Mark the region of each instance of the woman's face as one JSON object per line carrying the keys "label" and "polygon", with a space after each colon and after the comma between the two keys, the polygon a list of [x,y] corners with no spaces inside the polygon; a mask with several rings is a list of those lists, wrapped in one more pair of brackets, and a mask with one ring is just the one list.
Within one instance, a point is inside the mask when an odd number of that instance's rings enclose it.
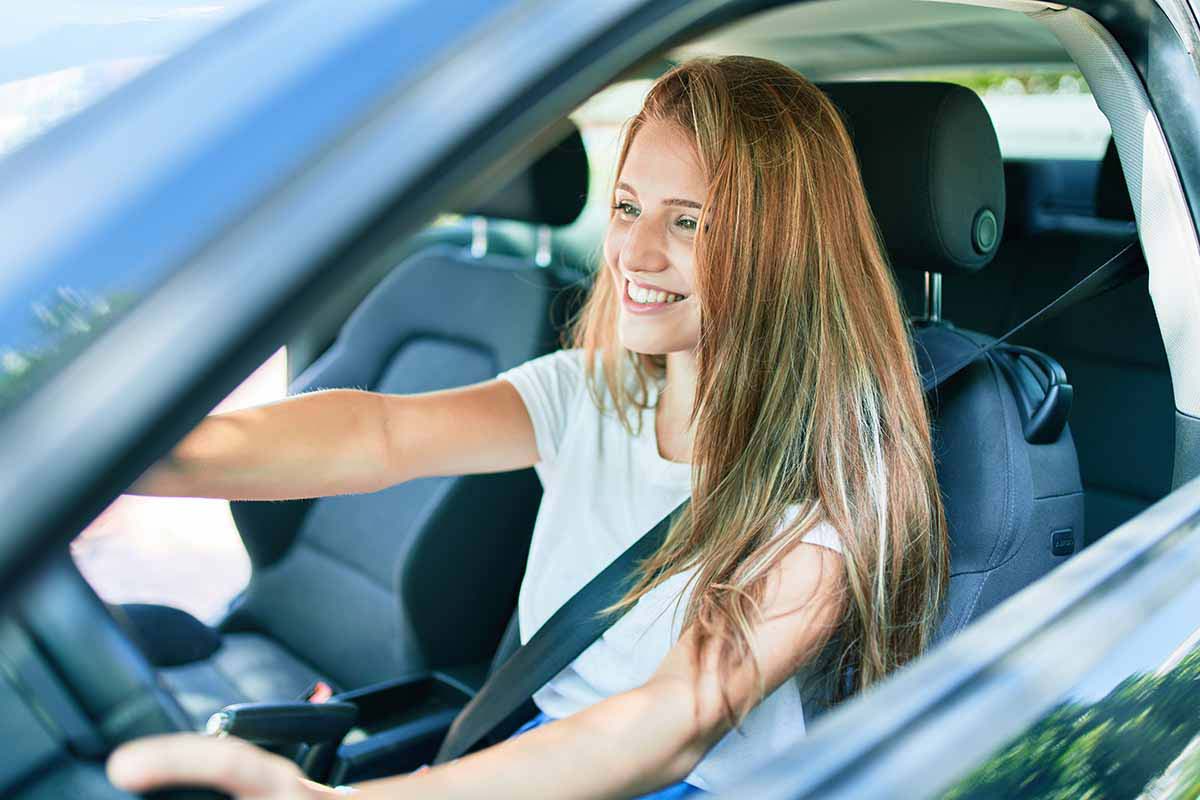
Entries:
{"label": "woman's face", "polygon": [[604,244],[604,256],[620,298],[619,334],[621,345],[637,353],[656,354],[694,350],[699,340],[700,308],[693,291],[694,279],[693,249],[706,183],[690,139],[675,128],[662,123],[648,123],[635,134],[616,184],[614,205]]}

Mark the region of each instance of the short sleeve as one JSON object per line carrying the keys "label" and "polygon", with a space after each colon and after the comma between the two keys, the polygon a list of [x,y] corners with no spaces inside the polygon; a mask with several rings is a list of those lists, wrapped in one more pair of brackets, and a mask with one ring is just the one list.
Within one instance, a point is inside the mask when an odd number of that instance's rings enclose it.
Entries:
{"label": "short sleeve", "polygon": [[826,522],[822,521],[808,531],[801,539],[802,543],[816,544],[830,549],[839,553],[843,552],[840,538],[833,526]]}
{"label": "short sleeve", "polygon": [[[802,543],[816,544],[827,548],[839,553],[843,552],[840,537],[834,527],[826,521],[821,521],[812,527],[801,539]],[[802,509],[801,505],[788,506],[780,525],[781,530],[792,524]]]}
{"label": "short sleeve", "polygon": [[507,380],[517,391],[525,405],[533,425],[539,458],[543,462],[553,461],[559,451],[572,409],[576,407],[580,393],[586,391],[581,349],[570,349],[557,351],[531,360],[499,374],[498,379]]}

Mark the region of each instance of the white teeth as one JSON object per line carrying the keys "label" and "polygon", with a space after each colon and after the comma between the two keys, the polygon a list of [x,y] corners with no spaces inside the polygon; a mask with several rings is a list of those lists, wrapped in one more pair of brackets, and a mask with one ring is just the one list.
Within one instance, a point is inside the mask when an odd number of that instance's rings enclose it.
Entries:
{"label": "white teeth", "polygon": [[659,290],[651,290],[637,286],[631,282],[627,282],[627,294],[631,299],[640,304],[655,304],[674,303],[685,298],[682,296]]}

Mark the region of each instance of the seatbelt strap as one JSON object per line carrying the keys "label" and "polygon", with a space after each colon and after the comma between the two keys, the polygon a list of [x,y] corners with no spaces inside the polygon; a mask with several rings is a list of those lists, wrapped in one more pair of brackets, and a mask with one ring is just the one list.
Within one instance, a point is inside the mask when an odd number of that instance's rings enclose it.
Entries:
{"label": "seatbelt strap", "polygon": [[[599,612],[620,600],[628,589],[627,582],[637,565],[659,549],[675,516],[683,509],[686,500],[635,542],[570,599],[486,681],[477,694],[456,717],[434,760],[436,765],[459,757],[473,748],[602,635],[624,612],[599,617]],[[927,394],[1029,325],[1051,319],[1077,304],[1115,288],[1146,272],[1136,239],[1053,301],[1003,335],[943,368],[931,362],[922,378],[922,388]]]}
{"label": "seatbelt strap", "polygon": [[566,602],[505,663],[490,676],[475,696],[457,716],[446,736],[434,761],[438,764],[457,758],[468,751],[527,701],[553,677],[566,667],[623,615],[624,610],[600,617],[600,611],[618,602],[629,588],[627,582],[640,562],[652,556],[662,544],[673,520],[685,505],[685,500],[627,549]]}
{"label": "seatbelt strap", "polygon": [[1133,239],[1108,260],[1047,305],[1000,336],[945,367],[932,363],[927,374],[922,375],[922,388],[925,393],[929,393],[989,352],[997,348],[1026,327],[1055,318],[1073,306],[1114,289],[1146,273],[1146,268],[1138,242]]}

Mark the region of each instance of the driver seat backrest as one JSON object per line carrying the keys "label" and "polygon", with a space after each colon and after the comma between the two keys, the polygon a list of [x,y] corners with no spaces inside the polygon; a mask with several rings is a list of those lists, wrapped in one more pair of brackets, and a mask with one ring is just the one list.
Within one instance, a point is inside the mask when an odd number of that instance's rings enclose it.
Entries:
{"label": "driver seat backrest", "polygon": [[[515,597],[540,496],[540,484],[528,470],[487,475],[421,478],[374,492],[283,503],[232,503],[233,513],[253,564],[252,579],[225,629],[266,631],[345,688],[355,688],[412,671],[485,660],[505,625],[496,608],[508,608]],[[509,257],[477,259],[457,247],[439,247],[417,254],[396,269],[349,318],[333,347],[293,382],[290,395],[332,387],[356,387],[389,394],[421,393],[479,382],[552,349],[555,336],[549,313],[556,289],[550,273]]]}
{"label": "driver seat backrest", "polygon": [[[423,670],[484,663],[492,656],[516,599],[542,488],[532,469],[494,474],[415,479],[377,492],[278,502],[233,502],[230,507],[252,564],[250,583],[216,633],[177,611],[128,609],[143,639],[186,641],[197,647],[148,648],[167,681],[198,725],[212,712],[231,702],[294,700],[319,678],[342,692]],[[289,394],[341,387],[399,394],[426,392],[479,382],[555,348],[558,330],[575,294],[549,270],[527,259],[504,255],[474,255],[462,248],[440,244],[411,255],[376,286],[343,325],[333,345],[291,383]],[[572,125],[564,140],[472,214],[550,225],[567,224],[577,216],[587,196],[588,169],[581,136]]]}
{"label": "driver seat backrest", "polygon": [[[1074,443],[1066,419],[1072,393],[1060,366],[1046,355],[1032,350],[1005,349],[972,365],[935,390],[929,398],[934,452],[950,537],[951,573],[949,592],[938,639],[948,636],[1055,567],[1082,545],[1084,526],[1083,493]],[[868,197],[894,270],[970,275],[986,266],[997,250],[1004,224],[1005,188],[1000,152],[989,114],[974,91],[948,83],[856,82],[821,85],[843,114],[855,144]],[[951,362],[990,339],[944,321],[916,321],[913,328],[917,358],[940,364]]]}

